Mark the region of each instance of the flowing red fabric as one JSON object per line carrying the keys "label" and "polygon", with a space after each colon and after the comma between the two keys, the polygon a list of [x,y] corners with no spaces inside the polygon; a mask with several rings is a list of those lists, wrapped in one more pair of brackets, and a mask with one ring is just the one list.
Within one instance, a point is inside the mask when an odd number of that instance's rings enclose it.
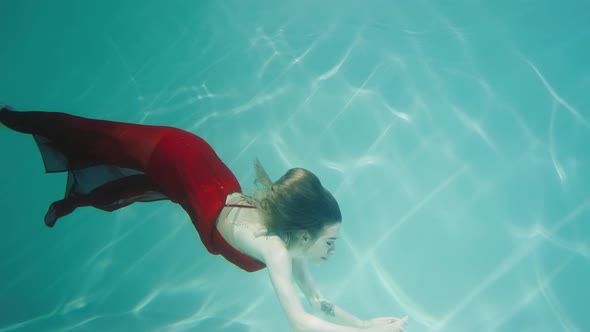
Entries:
{"label": "flowing red fabric", "polygon": [[45,223],[51,228],[59,218],[82,206],[90,206],[107,211],[113,211],[136,202],[146,202],[160,200],[170,200],[181,205],[190,217],[203,243],[209,252],[216,255],[221,254],[229,261],[250,273],[265,268],[264,264],[240,252],[227,243],[218,231],[215,224],[218,215],[223,207],[227,194],[242,191],[236,178],[207,142],[194,134],[172,127],[143,125],[85,118],[62,113],[48,112],[19,112],[3,108],[0,112],[0,121],[13,130],[33,135],[41,152],[46,172],[68,172],[65,197],[51,204],[45,218]]}

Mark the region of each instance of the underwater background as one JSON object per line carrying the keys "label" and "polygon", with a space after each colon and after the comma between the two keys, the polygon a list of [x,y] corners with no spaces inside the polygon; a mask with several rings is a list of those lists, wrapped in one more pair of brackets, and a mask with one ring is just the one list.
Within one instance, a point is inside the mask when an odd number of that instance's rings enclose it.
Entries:
{"label": "underwater background", "polygon": [[[590,296],[590,43],[589,2],[581,0],[547,1],[384,1],[248,1],[130,0],[124,1],[0,0],[0,101],[18,110],[47,110],[109,120],[177,126],[206,138],[247,189],[251,189],[254,176],[252,161],[258,157],[274,180],[292,166],[313,170],[339,201],[344,219],[336,257],[311,269],[320,288],[329,299],[362,318],[409,315],[408,331],[590,331],[588,300]],[[207,254],[183,209],[170,202],[141,203],[110,213],[85,207],[59,221],[53,230],[43,226],[43,216],[50,203],[63,197],[66,174],[46,174],[32,137],[0,129],[0,331],[289,331],[289,325],[270,284],[266,270],[247,274],[220,257]]]}

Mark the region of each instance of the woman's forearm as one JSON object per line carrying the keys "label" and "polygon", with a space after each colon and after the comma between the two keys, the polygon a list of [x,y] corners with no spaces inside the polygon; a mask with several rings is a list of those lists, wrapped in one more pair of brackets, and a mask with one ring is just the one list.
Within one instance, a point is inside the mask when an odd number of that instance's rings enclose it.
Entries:
{"label": "woman's forearm", "polygon": [[357,327],[340,325],[323,320],[317,317],[310,314],[307,314],[305,318],[301,321],[293,323],[296,332],[362,332],[367,331]]}
{"label": "woman's forearm", "polygon": [[360,319],[352,314],[339,307],[335,305],[334,306],[335,320],[341,324],[345,324],[351,326],[359,328],[364,328],[364,321]]}
{"label": "woman's forearm", "polygon": [[330,301],[326,299],[320,299],[315,306],[315,309],[340,324],[358,328],[364,328],[364,321],[334,304]]}

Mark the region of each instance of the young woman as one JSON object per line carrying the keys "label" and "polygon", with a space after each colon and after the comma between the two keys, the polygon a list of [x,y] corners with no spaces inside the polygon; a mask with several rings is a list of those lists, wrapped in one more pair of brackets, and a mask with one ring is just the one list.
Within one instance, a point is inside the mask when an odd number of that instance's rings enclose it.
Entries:
{"label": "young woman", "polygon": [[[301,168],[290,169],[276,182],[272,182],[258,161],[255,162],[256,180],[263,189],[258,199],[243,195],[238,181],[209,145],[201,137],[173,127],[141,125],[83,118],[62,113],[44,112],[17,112],[0,105],[0,123],[13,130],[33,135],[44,160],[46,172],[69,172],[65,197],[51,204],[45,218],[45,224],[52,228],[58,219],[74,211],[78,207],[89,205],[109,212],[140,201],[170,200],[181,205],[190,217],[203,243],[210,253],[222,255],[230,262],[249,272],[267,268],[273,286],[291,324],[296,331],[403,331],[407,318],[386,317],[363,321],[341,309],[322,296],[311,278],[306,261],[323,262],[336,253],[335,244],[341,224],[341,216],[338,204],[313,173]],[[304,310],[292,283],[294,279],[314,309],[326,315],[338,324],[317,318]]]}

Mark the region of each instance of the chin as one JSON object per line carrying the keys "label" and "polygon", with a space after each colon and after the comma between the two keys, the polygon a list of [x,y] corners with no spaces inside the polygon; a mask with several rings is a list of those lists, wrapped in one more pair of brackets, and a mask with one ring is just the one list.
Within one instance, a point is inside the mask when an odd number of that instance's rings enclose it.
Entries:
{"label": "chin", "polygon": [[327,258],[319,257],[321,258],[317,258],[315,261],[315,263],[319,265],[320,264],[325,263],[327,260]]}

